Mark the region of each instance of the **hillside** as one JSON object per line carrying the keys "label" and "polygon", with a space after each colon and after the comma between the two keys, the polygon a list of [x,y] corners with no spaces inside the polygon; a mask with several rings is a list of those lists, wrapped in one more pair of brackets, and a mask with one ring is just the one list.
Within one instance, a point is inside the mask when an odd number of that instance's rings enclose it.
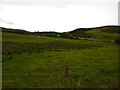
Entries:
{"label": "hillside", "polygon": [[118,26],[111,27],[107,26],[106,27],[102,27],[98,29],[99,28],[95,29],[97,28],[94,29],[90,29],[92,30],[86,32],[84,35],[84,36],[88,36],[90,38],[95,38],[102,39],[106,39],[110,40],[108,39],[114,40],[119,38],[118,35],[119,37],[120,27]]}
{"label": "hillside", "polygon": [[76,29],[72,31],[69,32],[69,34],[72,34],[74,36],[78,36],[78,37],[82,36],[85,32],[91,30],[93,28],[79,28],[77,29]]}
{"label": "hillside", "polygon": [[[10,88],[117,88],[118,86],[118,76],[117,78],[118,72],[118,45],[114,43],[108,42],[95,41],[91,41],[83,39],[79,40],[62,38],[56,38],[36,36],[32,35],[20,34],[4,32],[2,34],[3,45],[2,46],[2,56],[3,60],[2,67],[2,76],[2,87],[5,88],[5,87]],[[91,32],[87,32],[93,30],[87,30],[86,34]]]}
{"label": "hillside", "polygon": [[111,33],[120,33],[120,26],[104,26],[100,28],[102,30],[100,31]]}
{"label": "hillside", "polygon": [[18,29],[7,28],[1,27],[0,28],[2,28],[2,32],[14,33],[23,34],[27,34],[28,32],[29,31]]}
{"label": "hillside", "polygon": [[120,26],[101,26],[103,27],[88,28],[78,28],[72,31],[60,33],[52,31],[53,32],[49,31],[51,32],[30,32],[23,30],[18,29],[14,29],[2,28],[2,32],[14,33],[21,34],[32,35],[37,36],[52,37],[59,37],[72,39],[81,38],[79,37],[88,38],[94,38],[99,39],[114,40],[120,38],[118,37],[120,32]]}
{"label": "hillside", "polygon": [[68,32],[74,36],[79,37],[92,38],[105,39],[118,39],[118,38],[120,31],[120,26],[102,26],[104,27],[90,28],[82,28],[84,29],[80,28],[79,30],[79,28],[74,30],[70,32]]}

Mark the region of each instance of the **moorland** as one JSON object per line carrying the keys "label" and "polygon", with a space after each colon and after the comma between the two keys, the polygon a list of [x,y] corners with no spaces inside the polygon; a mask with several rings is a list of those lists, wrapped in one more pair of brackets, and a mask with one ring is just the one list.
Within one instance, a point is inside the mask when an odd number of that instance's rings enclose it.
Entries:
{"label": "moorland", "polygon": [[2,87],[5,88],[118,88],[120,82],[118,80],[119,69],[118,66],[118,56],[120,40],[119,38],[120,30],[120,26],[102,26],[104,27],[88,28],[79,28],[69,32],[65,32],[61,33],[57,32],[29,32],[24,30],[14,29],[2,28],[2,32],[0,32],[2,35]]}

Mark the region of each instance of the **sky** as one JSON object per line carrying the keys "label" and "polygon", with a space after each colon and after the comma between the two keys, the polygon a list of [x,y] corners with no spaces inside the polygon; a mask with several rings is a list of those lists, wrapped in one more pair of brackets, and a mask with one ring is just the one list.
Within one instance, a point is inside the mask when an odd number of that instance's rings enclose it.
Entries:
{"label": "sky", "polygon": [[12,28],[21,29],[34,32],[35,31],[49,31],[64,32],[73,30],[77,28],[87,28],[103,26],[110,25],[118,25],[118,1],[120,0],[18,0],[0,0],[0,27]]}

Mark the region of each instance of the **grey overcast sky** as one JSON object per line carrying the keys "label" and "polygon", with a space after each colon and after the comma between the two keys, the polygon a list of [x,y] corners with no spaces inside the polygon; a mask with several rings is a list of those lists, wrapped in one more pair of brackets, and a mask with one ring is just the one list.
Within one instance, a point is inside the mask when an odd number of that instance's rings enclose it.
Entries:
{"label": "grey overcast sky", "polygon": [[118,1],[120,0],[0,0],[0,27],[16,28],[20,29],[24,29],[30,31],[55,31],[60,32],[69,31],[73,30],[77,28],[86,28],[103,26],[108,25],[118,25]]}

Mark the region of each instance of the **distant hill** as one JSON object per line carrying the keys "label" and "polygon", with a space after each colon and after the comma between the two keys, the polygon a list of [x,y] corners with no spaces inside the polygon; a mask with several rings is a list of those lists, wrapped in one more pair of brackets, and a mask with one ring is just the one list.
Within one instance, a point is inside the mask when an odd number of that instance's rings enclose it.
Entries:
{"label": "distant hill", "polygon": [[[101,38],[106,35],[112,35],[112,33],[120,33],[120,26],[102,26],[102,27],[95,27],[95,28],[78,28],[74,30],[69,32],[69,34],[70,34],[77,37],[86,37],[86,38],[91,38],[91,37],[94,37],[94,38],[101,37]],[[104,35],[102,36],[102,35]],[[100,35],[101,34],[101,35]],[[95,37],[94,36],[95,36]]]}
{"label": "distant hill", "polygon": [[56,32],[52,31],[46,32],[48,31],[44,32],[34,32],[34,35],[37,35],[50,37],[56,37],[60,35],[61,33]]}
{"label": "distant hill", "polygon": [[74,30],[69,32],[69,34],[73,34],[71,35],[76,36],[78,37],[85,33],[87,31],[93,29],[91,28],[78,28]]}
{"label": "distant hill", "polygon": [[86,31],[96,29],[102,29],[100,30],[104,32],[115,33],[120,33],[120,26],[103,26],[101,27],[88,28],[78,28],[74,30],[69,32],[71,34],[79,34],[80,35],[85,33]]}
{"label": "distant hill", "polygon": [[78,28],[72,31],[60,33],[52,31],[36,32],[29,32],[25,30],[15,29],[6,28],[0,27],[2,28],[2,32],[14,33],[21,34],[31,35],[38,36],[53,37],[59,37],[73,39],[78,39],[80,37],[89,38],[93,38],[104,39],[102,38],[107,39],[114,39],[118,38],[120,31],[120,26],[102,26],[102,27],[86,28]]}
{"label": "distant hill", "polygon": [[62,34],[57,32],[52,31],[40,32],[30,32],[25,30],[17,29],[8,28],[0,27],[2,30],[2,32],[12,33],[21,34],[31,35],[38,36],[43,36],[52,37],[56,37],[60,34]]}
{"label": "distant hill", "polygon": [[114,39],[118,39],[119,37],[120,30],[120,26],[102,26],[104,27],[95,28],[85,32],[83,35],[83,37],[91,38],[104,39],[109,39],[113,40]]}
{"label": "distant hill", "polygon": [[101,31],[111,33],[120,33],[120,26],[103,26],[102,28],[101,26]]}
{"label": "distant hill", "polygon": [[14,29],[1,27],[2,28],[2,32],[14,33],[21,34],[28,34],[29,32],[25,30],[18,29]]}

